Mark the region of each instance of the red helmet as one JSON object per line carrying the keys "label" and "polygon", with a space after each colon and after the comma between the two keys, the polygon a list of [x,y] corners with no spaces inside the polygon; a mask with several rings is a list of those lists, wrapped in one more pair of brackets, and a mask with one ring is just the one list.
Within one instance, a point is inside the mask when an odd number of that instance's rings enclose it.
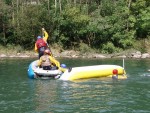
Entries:
{"label": "red helmet", "polygon": [[49,49],[47,49],[43,52],[46,54],[50,55],[51,54]]}

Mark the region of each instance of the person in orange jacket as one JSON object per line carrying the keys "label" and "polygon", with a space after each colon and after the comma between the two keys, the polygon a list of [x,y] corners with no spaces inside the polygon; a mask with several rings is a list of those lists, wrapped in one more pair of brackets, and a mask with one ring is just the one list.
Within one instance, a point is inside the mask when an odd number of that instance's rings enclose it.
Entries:
{"label": "person in orange jacket", "polygon": [[37,39],[35,43],[35,47],[34,48],[35,52],[38,52],[39,56],[38,54],[39,59],[44,53],[44,49],[45,51],[48,47],[47,41],[48,37],[48,34],[44,28],[42,28],[42,31],[44,34],[43,38],[42,36],[37,36]]}

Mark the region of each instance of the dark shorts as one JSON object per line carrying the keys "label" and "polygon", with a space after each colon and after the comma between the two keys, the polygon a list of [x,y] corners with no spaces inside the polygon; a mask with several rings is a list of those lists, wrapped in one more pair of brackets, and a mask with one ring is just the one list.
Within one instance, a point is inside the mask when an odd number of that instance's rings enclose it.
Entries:
{"label": "dark shorts", "polygon": [[38,52],[39,54],[39,58],[44,55],[44,51],[48,48],[46,47],[41,47],[42,48],[39,48]]}
{"label": "dark shorts", "polygon": [[50,66],[43,66],[43,70],[51,70],[53,68]]}
{"label": "dark shorts", "polygon": [[42,66],[43,70],[57,70],[58,68],[59,67],[53,66],[54,67],[48,66],[43,66],[43,68]]}

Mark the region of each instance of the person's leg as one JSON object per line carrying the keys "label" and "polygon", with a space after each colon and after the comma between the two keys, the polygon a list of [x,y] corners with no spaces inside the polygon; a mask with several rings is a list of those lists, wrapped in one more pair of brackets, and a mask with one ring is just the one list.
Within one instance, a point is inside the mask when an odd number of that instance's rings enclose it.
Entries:
{"label": "person's leg", "polygon": [[45,48],[43,47],[42,46],[39,50],[39,58],[44,55]]}
{"label": "person's leg", "polygon": [[54,66],[50,69],[53,70],[57,70],[59,68],[56,66]]}

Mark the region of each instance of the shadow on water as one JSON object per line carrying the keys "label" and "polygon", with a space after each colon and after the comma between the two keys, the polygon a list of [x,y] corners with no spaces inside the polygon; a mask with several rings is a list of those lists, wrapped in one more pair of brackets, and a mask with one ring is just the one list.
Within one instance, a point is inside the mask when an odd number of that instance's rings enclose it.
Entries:
{"label": "shadow on water", "polygon": [[[122,112],[125,113],[150,112],[149,104],[150,96],[150,76],[149,78],[150,73],[146,70],[150,69],[150,60],[148,59],[141,60],[135,59],[125,59],[125,68],[127,73],[128,79],[124,80],[113,81],[112,79],[108,78],[96,78],[92,79],[78,80],[73,82],[69,81],[51,80],[32,80],[27,77],[27,70],[28,66],[32,59],[18,60],[7,60],[0,60],[1,67],[0,68],[1,75],[0,84],[1,87],[0,92],[0,112],[5,113],[14,113],[18,112],[33,113],[109,113],[107,112],[116,113]],[[122,59],[59,59],[61,62],[66,64],[71,67],[80,66],[92,65],[109,64],[122,65]]]}

